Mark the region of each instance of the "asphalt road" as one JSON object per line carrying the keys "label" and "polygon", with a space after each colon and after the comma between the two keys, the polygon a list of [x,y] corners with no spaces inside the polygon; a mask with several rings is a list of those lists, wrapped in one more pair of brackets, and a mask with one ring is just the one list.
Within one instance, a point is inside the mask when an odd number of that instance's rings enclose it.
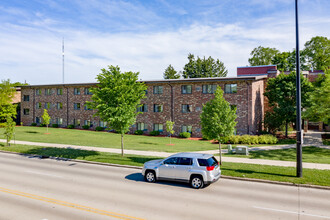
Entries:
{"label": "asphalt road", "polygon": [[88,219],[177,219],[277,219],[330,219],[330,190],[325,190],[260,183],[223,179],[203,189],[197,190],[192,189],[187,185],[167,182],[153,183],[144,182],[140,170],[96,165],[47,159],[41,159],[9,154],[0,153],[0,220],[15,219],[33,220]]}

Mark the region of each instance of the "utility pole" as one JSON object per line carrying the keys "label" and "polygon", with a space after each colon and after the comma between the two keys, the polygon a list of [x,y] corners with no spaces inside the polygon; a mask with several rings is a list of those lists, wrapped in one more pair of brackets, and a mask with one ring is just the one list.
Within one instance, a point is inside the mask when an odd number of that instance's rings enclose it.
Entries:
{"label": "utility pole", "polygon": [[302,177],[302,150],[303,138],[301,124],[301,89],[300,68],[300,57],[299,44],[298,13],[298,0],[295,0],[295,10],[296,30],[296,141],[297,139],[296,147],[297,163],[296,165],[297,177]]}

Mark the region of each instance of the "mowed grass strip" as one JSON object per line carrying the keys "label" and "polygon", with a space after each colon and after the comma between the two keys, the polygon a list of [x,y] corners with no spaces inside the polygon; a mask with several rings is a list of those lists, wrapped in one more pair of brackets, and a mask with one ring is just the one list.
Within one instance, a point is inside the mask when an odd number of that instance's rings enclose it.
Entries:
{"label": "mowed grass strip", "polygon": [[[293,167],[285,167],[262,165],[248,164],[224,162],[221,168],[223,175],[236,177],[260,179],[301,184],[306,184],[326,186],[330,186],[330,170],[303,169],[303,177],[299,178],[295,177],[296,173],[296,169]],[[47,147],[20,145],[13,145],[9,147],[4,147],[4,144],[0,143],[0,150],[16,152],[27,154],[34,154],[39,155],[83,160],[107,163],[123,165],[143,166],[146,161],[157,159],[162,159],[159,157],[142,156],[132,155],[126,155],[123,157],[118,154],[107,153],[74,149],[52,148]]]}
{"label": "mowed grass strip", "polygon": [[[280,160],[285,161],[296,161],[296,151],[295,147],[290,149],[274,150],[250,151],[248,156],[243,155],[229,154],[224,154],[224,156],[237,157],[249,158],[254,159]],[[320,148],[312,146],[308,146],[310,147],[303,147],[302,150],[302,158],[303,162],[316,163],[330,164],[330,150],[328,149]]]}
{"label": "mowed grass strip", "polygon": [[[47,143],[68,144],[83,146],[88,146],[108,148],[121,148],[121,138],[119,134],[108,132],[101,132],[85,130],[72,129],[50,128],[48,134],[46,134],[46,127],[41,127],[19,126],[15,128],[15,140]],[[176,138],[172,138],[171,141],[173,145],[168,145],[170,142],[169,137],[159,137],[139,135],[124,135],[124,149],[166,152],[175,152],[196,151],[211,150],[218,149],[218,145],[205,140],[191,140]],[[0,128],[0,135],[4,130]]]}

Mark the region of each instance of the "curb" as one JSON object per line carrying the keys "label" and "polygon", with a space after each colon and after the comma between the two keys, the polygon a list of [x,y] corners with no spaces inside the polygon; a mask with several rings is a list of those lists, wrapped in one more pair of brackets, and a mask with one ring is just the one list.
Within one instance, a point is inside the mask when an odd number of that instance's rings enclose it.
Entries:
{"label": "curb", "polygon": [[[126,165],[122,165],[116,164],[107,163],[91,161],[82,160],[65,158],[57,157],[44,157],[39,155],[31,154],[26,154],[8,151],[6,151],[0,150],[1,153],[5,153],[18,155],[31,156],[38,157],[42,159],[50,159],[67,161],[71,161],[81,163],[91,164],[98,165],[115,167],[122,168],[126,168],[133,169],[142,170],[142,167]],[[328,186],[311,185],[307,184],[298,184],[287,182],[274,181],[270,180],[258,179],[249,178],[237,177],[221,175],[221,178],[235,180],[264,183],[280,185],[291,186],[296,187],[313,188],[317,189],[330,190],[330,187]]]}

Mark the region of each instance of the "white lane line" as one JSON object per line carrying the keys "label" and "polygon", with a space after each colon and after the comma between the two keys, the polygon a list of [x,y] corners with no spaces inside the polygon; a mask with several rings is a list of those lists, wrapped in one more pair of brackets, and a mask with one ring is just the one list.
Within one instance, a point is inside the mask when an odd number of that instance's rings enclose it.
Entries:
{"label": "white lane line", "polygon": [[328,219],[330,219],[330,217],[328,216],[317,215],[304,213],[300,212],[300,213],[294,211],[290,211],[277,209],[262,207],[254,206],[252,207],[255,208],[260,209],[273,211],[280,212],[288,213],[293,214],[298,214],[307,216],[316,217]]}
{"label": "white lane line", "polygon": [[49,176],[59,178],[63,178],[65,177],[50,174],[43,173],[27,170],[24,172],[35,174],[46,176]]}

